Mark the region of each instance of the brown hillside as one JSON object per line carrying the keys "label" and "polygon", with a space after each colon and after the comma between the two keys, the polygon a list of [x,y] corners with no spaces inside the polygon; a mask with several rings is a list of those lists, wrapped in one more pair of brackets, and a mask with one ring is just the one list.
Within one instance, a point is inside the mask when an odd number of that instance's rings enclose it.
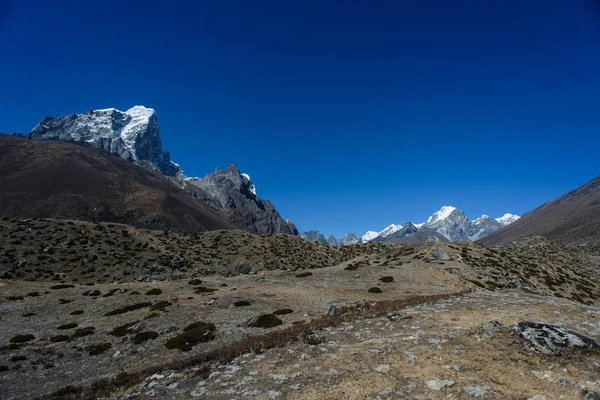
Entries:
{"label": "brown hillside", "polygon": [[559,242],[586,246],[590,248],[599,248],[600,240],[600,175],[594,179],[580,187],[562,196],[548,202],[523,216],[515,222],[482,239],[481,242],[487,245],[507,243],[520,238],[537,235],[548,237]]}
{"label": "brown hillside", "polygon": [[0,134],[0,214],[4,216],[33,217],[49,217],[95,221],[117,222],[154,229],[196,232],[217,229],[236,228],[239,224],[176,187],[160,175],[104,151],[84,145],[59,141],[36,141]]}

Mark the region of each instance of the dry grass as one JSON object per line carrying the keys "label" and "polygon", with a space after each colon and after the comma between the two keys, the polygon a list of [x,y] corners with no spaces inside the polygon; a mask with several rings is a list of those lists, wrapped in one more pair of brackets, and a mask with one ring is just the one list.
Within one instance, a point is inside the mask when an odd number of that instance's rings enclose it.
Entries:
{"label": "dry grass", "polygon": [[408,299],[384,301],[368,305],[359,309],[350,310],[345,314],[333,316],[328,315],[314,319],[310,321],[293,325],[287,328],[261,335],[251,336],[228,345],[224,347],[166,364],[153,366],[132,372],[122,372],[111,378],[101,379],[87,386],[68,386],[54,392],[45,398],[54,400],[65,399],[94,399],[107,396],[120,388],[129,387],[138,383],[146,377],[164,370],[179,370],[200,364],[204,364],[198,372],[199,375],[207,375],[216,363],[225,363],[243,354],[251,352],[257,353],[272,348],[282,346],[290,342],[307,339],[313,332],[324,328],[338,325],[357,317],[375,317],[400,308],[432,302],[457,296],[461,296],[468,292],[457,292],[459,293],[423,296],[416,296]]}

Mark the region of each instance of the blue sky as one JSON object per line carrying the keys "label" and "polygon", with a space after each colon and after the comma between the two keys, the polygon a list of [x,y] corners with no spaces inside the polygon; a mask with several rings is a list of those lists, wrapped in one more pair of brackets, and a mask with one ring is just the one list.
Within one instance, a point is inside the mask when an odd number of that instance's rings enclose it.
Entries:
{"label": "blue sky", "polygon": [[110,107],[124,110],[139,103],[157,110],[164,145],[189,176],[201,176],[232,161],[251,176],[261,197],[272,200],[282,215],[291,218],[301,230],[317,229],[338,236],[350,231],[381,230],[390,223],[421,222],[443,205],[455,205],[473,219],[484,213],[497,217],[506,212],[521,214],[598,176],[600,81],[600,11],[593,1],[441,1],[172,1],[12,1],[0,0],[0,132],[28,132],[41,118]]}

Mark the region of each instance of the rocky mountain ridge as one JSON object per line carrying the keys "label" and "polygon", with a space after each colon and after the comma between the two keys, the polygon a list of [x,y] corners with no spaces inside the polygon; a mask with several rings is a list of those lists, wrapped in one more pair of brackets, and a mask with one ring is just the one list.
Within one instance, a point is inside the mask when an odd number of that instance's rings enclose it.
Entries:
{"label": "rocky mountain ridge", "polygon": [[464,212],[453,206],[443,206],[440,210],[430,216],[426,223],[415,224],[408,222],[401,224],[392,224],[381,231],[367,231],[361,238],[353,233],[349,233],[338,239],[331,235],[325,241],[323,233],[314,230],[300,234],[305,238],[310,239],[323,237],[323,241],[335,246],[363,243],[372,241],[377,242],[413,243],[431,240],[443,242],[454,242],[464,240],[478,240],[487,236],[507,225],[521,218],[517,215],[508,213],[501,217],[495,219],[489,216],[484,215],[472,221],[468,218]]}
{"label": "rocky mountain ridge", "polygon": [[191,178],[186,176],[180,166],[171,160],[169,152],[163,151],[158,124],[158,120],[155,110],[142,106],[135,106],[124,112],[112,108],[88,111],[81,114],[73,114],[58,118],[47,117],[37,124],[26,137],[35,140],[55,140],[81,142],[103,149],[124,159],[159,172],[177,186],[196,198],[200,199],[219,211],[235,214],[235,219],[241,219],[243,228],[252,232],[269,234],[274,233],[297,234],[296,226],[281,217],[271,202],[259,198],[248,174],[241,173],[235,164],[231,164],[223,171],[218,169],[202,178]]}

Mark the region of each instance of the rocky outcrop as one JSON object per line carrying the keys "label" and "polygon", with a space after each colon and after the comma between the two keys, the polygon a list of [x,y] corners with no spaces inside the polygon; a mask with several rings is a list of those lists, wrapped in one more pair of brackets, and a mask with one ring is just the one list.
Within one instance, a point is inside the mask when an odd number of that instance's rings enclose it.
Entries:
{"label": "rocky outcrop", "polygon": [[311,231],[300,233],[300,236],[304,238],[322,243],[327,243],[327,242],[324,235],[319,231],[315,230],[311,230]]}
{"label": "rocky outcrop", "polygon": [[241,220],[247,229],[252,232],[264,234],[271,234],[276,233],[297,235],[298,231],[291,221],[283,219],[270,201],[260,199],[256,194],[255,188],[247,174],[242,174],[233,162],[224,170],[218,169],[201,179],[192,178],[186,181],[186,190],[215,208],[219,210],[231,213]]}

